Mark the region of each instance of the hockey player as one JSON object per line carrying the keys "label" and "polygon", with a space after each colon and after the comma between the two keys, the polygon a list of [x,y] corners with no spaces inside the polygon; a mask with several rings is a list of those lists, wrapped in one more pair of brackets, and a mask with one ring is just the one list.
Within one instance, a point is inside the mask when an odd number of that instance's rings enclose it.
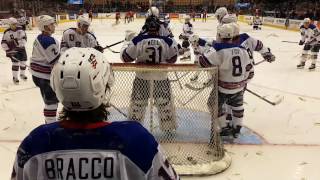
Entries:
{"label": "hockey player", "polygon": [[261,27],[260,27],[262,24],[262,22],[259,16],[254,16],[253,19],[253,30],[261,30]]}
{"label": "hockey player", "polygon": [[[84,179],[91,180],[95,179],[160,180],[164,179],[179,180],[178,176],[164,155],[162,149],[153,136],[141,125],[137,122],[133,121],[107,122],[107,114],[106,107],[103,103],[106,96],[110,96],[110,87],[113,81],[111,68],[107,61],[100,52],[92,48],[71,48],[64,53],[52,70],[51,81],[51,86],[60,101],[64,107],[61,116],[61,121],[47,125],[42,125],[33,130],[22,142],[18,149],[14,164],[11,180],[23,180],[30,179],[35,180],[64,179]],[[95,78],[91,77],[96,74]]]}
{"label": "hockey player", "polygon": [[[233,29],[232,25],[228,24],[224,24],[218,28],[218,35],[221,40],[221,43],[217,43],[208,51],[203,55],[199,57],[199,63],[201,67],[209,67],[214,65],[219,66],[218,99],[218,109],[219,123],[225,123],[225,119],[223,116],[223,105],[226,103],[230,105],[232,110],[233,115],[236,119],[233,119],[234,130],[233,132],[236,137],[240,132],[242,126],[242,122],[244,110],[243,103],[243,95],[249,73],[250,72],[246,70],[253,65],[251,60],[246,49],[245,49],[240,46],[233,44],[232,40],[233,36]],[[208,107],[210,111],[213,107],[212,106],[215,92],[213,90],[209,97],[208,102]],[[220,125],[221,128],[225,125]]]}
{"label": "hockey player", "polygon": [[96,49],[99,51],[103,52],[103,49],[99,44],[96,38],[92,33],[88,31],[90,24],[90,20],[84,16],[79,16],[77,22],[77,28],[70,28],[63,32],[63,34],[61,42],[61,53],[65,52],[68,48],[75,47],[91,47]]}
{"label": "hockey player", "polygon": [[33,48],[31,60],[30,65],[33,81],[37,87],[39,87],[45,105],[43,112],[45,118],[45,122],[48,124],[56,121],[56,113],[58,106],[58,100],[55,93],[50,86],[50,76],[53,65],[56,63],[60,56],[60,52],[59,41],[55,39],[52,35],[55,31],[55,20],[53,17],[46,15],[42,15],[37,18],[38,27],[42,34],[38,35],[33,44]]}
{"label": "hockey player", "polygon": [[[240,33],[240,29],[238,24],[236,23],[230,23],[231,26],[232,24],[233,30],[233,43],[242,47],[246,49],[248,53],[251,63],[254,65],[253,53],[255,52],[255,51],[260,53],[263,58],[268,62],[270,63],[274,61],[275,61],[275,56],[271,53],[270,48],[266,47],[261,41],[249,36],[248,34],[244,33]],[[225,136],[234,135],[234,131],[235,129],[233,125],[233,119],[237,119],[237,117],[234,117],[231,107],[227,102],[225,105],[225,110],[227,114],[225,123],[221,123],[222,125],[222,129],[220,134],[221,136]],[[254,77],[254,66],[249,66],[248,66],[246,70],[248,72],[247,83]]]}
{"label": "hockey player", "polygon": [[[150,87],[149,83],[153,82],[154,86],[152,95],[159,113],[160,125],[160,129],[170,133],[177,128],[176,120],[176,116],[174,112],[174,104],[172,96],[171,86],[166,72],[136,72],[136,76],[133,83],[133,89],[130,102],[129,115],[130,118],[141,122],[143,121],[147,104],[150,97]],[[126,34],[126,41],[121,51],[120,55],[123,62],[127,63],[132,62],[148,64],[154,65],[159,64],[166,64],[175,63],[177,59],[177,55],[178,51],[176,42],[172,39],[167,37],[159,36],[159,31],[160,25],[158,19],[153,19],[152,21],[148,21],[146,25],[147,34],[145,35],[141,34],[133,38],[132,34]]]}
{"label": "hockey player", "polygon": [[116,17],[116,22],[115,23],[116,25],[120,23],[120,17],[121,19],[120,14],[120,12],[118,10],[115,15]]}
{"label": "hockey player", "polygon": [[[190,44],[193,49],[195,58],[194,62],[195,64],[199,64],[199,56],[204,53],[210,49],[213,43],[206,40],[202,38],[201,38],[197,35],[192,35],[189,39]],[[196,71],[192,77],[191,77],[190,81],[197,81],[199,77],[200,73],[200,71]],[[210,84],[209,83],[211,79],[211,76],[209,72],[208,71],[207,77],[207,81],[203,83],[205,84],[204,85]]]}
{"label": "hockey player", "polygon": [[301,35],[301,39],[299,43],[299,45],[304,45],[300,62],[297,66],[298,69],[303,69],[305,65],[305,63],[308,57],[308,53],[310,49],[311,52],[310,54],[311,56],[311,60],[312,60],[311,64],[309,68],[310,71],[315,69],[316,67],[316,63],[320,47],[320,32],[318,28],[314,25],[312,24],[310,19],[309,18],[305,18],[303,21],[303,25],[300,28]]}
{"label": "hockey player", "polygon": [[220,23],[221,25],[223,17],[228,14],[227,8],[225,7],[221,7],[217,9],[215,13],[215,16],[218,21],[218,23]]}
{"label": "hockey player", "polygon": [[18,79],[19,67],[20,69],[20,78],[24,80],[27,80],[27,76],[25,75],[27,56],[25,47],[27,40],[26,34],[24,30],[20,27],[17,26],[18,24],[17,20],[12,17],[8,19],[8,23],[10,27],[4,32],[1,43],[2,48],[6,51],[6,56],[10,58],[12,62],[12,69],[13,81],[15,84],[19,84],[19,77]]}
{"label": "hockey player", "polygon": [[26,13],[24,9],[20,9],[22,10],[19,10],[18,16],[19,16],[17,19],[19,27],[20,25],[25,32],[27,25],[28,27],[29,22],[27,18]]}
{"label": "hockey player", "polygon": [[181,56],[180,60],[189,60],[191,59],[191,55],[190,50],[189,48],[190,44],[188,40],[191,35],[193,35],[193,27],[191,23],[190,22],[190,17],[188,14],[185,18],[185,22],[183,26],[183,33],[179,35],[179,39],[182,39],[182,51],[183,49],[182,58]]}
{"label": "hockey player", "polygon": [[159,33],[160,36],[171,37],[171,38],[174,37],[169,26],[168,25],[167,27],[165,23],[160,21],[159,16],[159,9],[157,7],[153,6],[148,10],[147,15],[147,17],[145,23],[140,32],[140,34],[147,34],[147,32],[146,28],[149,21],[153,21],[155,18],[158,22],[156,23],[160,24]]}

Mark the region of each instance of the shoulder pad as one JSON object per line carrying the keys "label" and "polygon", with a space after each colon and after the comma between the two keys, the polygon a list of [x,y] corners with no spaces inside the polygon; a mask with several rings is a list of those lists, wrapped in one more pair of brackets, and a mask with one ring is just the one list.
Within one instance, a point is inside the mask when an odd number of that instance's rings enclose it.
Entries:
{"label": "shoulder pad", "polygon": [[226,43],[217,43],[215,44],[214,44],[213,48],[217,51],[225,49],[237,47],[242,48],[238,45]]}
{"label": "shoulder pad", "polygon": [[56,44],[56,42],[54,38],[53,37],[40,34],[37,38],[40,43],[44,49],[47,49],[50,45],[55,44]]}

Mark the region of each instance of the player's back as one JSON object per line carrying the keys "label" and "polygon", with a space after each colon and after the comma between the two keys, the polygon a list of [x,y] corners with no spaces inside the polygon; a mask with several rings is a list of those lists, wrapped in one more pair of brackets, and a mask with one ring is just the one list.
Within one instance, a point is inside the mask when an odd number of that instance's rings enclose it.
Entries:
{"label": "player's back", "polygon": [[111,123],[105,122],[99,122],[87,124],[83,124],[70,121],[62,121],[60,122],[40,126],[31,132],[29,136],[25,138],[19,148],[15,168],[15,175],[17,179],[22,179],[23,173],[22,166],[27,173],[24,174],[25,178],[37,180],[56,179],[108,179],[112,180],[125,179],[131,180],[142,179],[146,179],[152,170],[153,161],[158,155],[158,144],[152,136],[140,123],[133,121],[115,122]]}
{"label": "player's back", "polygon": [[[177,45],[174,40],[167,37],[160,36],[154,35],[139,35],[132,40],[132,44],[128,46],[128,47],[125,51],[125,53],[135,60],[136,63],[153,64],[161,64],[174,63],[177,59]],[[162,80],[167,77],[165,73],[158,73],[152,72],[154,73],[141,73],[136,75],[141,77],[139,78],[148,79]]]}
{"label": "player's back", "polygon": [[223,43],[218,43],[213,46],[217,54],[215,57],[219,59],[217,65],[219,65],[219,90],[225,93],[229,94],[233,94],[242,90],[245,86],[249,73],[248,69],[252,66],[252,62],[250,58],[246,49],[240,46],[231,44]]}

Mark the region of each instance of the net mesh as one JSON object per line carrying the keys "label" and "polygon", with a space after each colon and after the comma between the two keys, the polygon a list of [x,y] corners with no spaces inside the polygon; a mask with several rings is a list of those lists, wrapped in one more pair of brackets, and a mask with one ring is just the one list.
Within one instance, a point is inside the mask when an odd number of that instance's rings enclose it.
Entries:
{"label": "net mesh", "polygon": [[199,69],[194,65],[159,65],[155,66],[128,64],[113,64],[112,67],[116,80],[112,90],[112,94],[110,102],[111,107],[109,120],[130,119],[138,121],[153,134],[164,150],[168,159],[180,175],[209,175],[218,173],[228,168],[232,160],[225,151],[219,135],[216,122],[218,111],[218,92],[217,88],[218,76],[218,72],[216,67]]}

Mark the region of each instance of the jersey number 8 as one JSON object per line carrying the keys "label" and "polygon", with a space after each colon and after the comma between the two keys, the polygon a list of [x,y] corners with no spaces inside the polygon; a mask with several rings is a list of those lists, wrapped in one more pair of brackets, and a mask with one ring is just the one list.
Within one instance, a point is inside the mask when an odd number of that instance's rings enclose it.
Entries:
{"label": "jersey number 8", "polygon": [[232,74],[234,76],[241,76],[242,72],[241,60],[239,56],[234,56],[232,59],[232,63],[233,67]]}

